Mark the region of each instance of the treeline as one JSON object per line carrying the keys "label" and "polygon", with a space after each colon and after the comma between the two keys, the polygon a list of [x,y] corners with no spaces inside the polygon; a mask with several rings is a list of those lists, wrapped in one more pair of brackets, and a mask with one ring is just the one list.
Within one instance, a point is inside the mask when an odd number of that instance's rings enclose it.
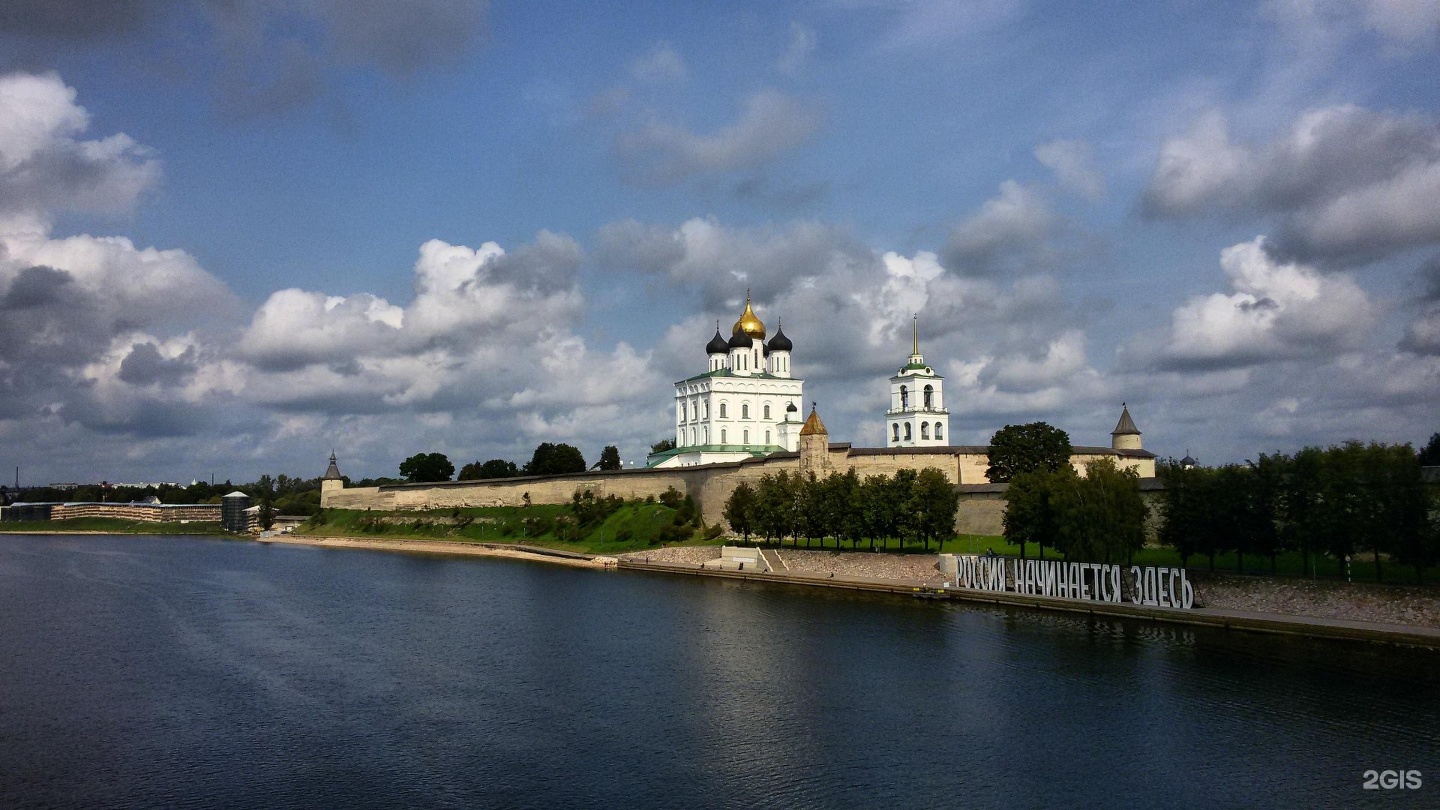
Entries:
{"label": "treeline", "polygon": [[1113,459],[1101,458],[1088,464],[1085,476],[1080,476],[1069,463],[1033,468],[1014,474],[1005,495],[1004,534],[1009,541],[1018,545],[1024,558],[1027,543],[1036,543],[1043,558],[1047,544],[1068,558],[1107,563],[1127,560],[1144,546],[1148,509],[1140,493],[1138,473],[1133,469],[1119,467]]}
{"label": "treeline", "polygon": [[883,548],[892,539],[902,548],[907,541],[923,543],[927,551],[932,540],[939,544],[953,536],[959,494],[941,470],[934,468],[919,470],[899,470],[893,476],[873,475],[860,480],[856,472],[833,473],[821,480],[812,473],[805,475],[783,472],[763,475],[755,485],[740,482],[727,500],[723,512],[732,529],[747,542],[755,535],[770,543],[790,539],[796,547],[803,537],[807,548],[816,540],[823,549],[826,538],[834,538],[837,550],[845,540],[855,548],[865,539],[873,549],[878,540]]}
{"label": "treeline", "polygon": [[1409,445],[1390,445],[1353,441],[1323,449],[1311,446],[1293,454],[1261,455],[1258,462],[1212,468],[1187,468],[1171,460],[1156,469],[1165,486],[1160,505],[1160,541],[1176,549],[1183,561],[1194,555],[1208,558],[1213,569],[1216,555],[1234,553],[1243,572],[1246,557],[1268,561],[1272,572],[1281,553],[1300,552],[1304,571],[1310,571],[1314,555],[1328,555],[1343,562],[1362,552],[1373,555],[1376,581],[1383,580],[1382,557],[1415,567],[1417,580],[1422,580],[1424,568],[1440,562],[1440,521],[1422,478],[1420,459]]}
{"label": "treeline", "polygon": [[[512,461],[499,458],[468,463],[461,467],[457,477],[454,465],[443,453],[419,453],[402,461],[399,468],[404,481],[411,483],[427,483],[448,481],[453,478],[463,481],[577,473],[584,472],[589,468],[580,450],[570,444],[544,442],[537,446],[530,460],[522,466]],[[604,471],[621,469],[621,461],[617,446],[609,445],[603,448],[595,468]]]}
{"label": "treeline", "polygon": [[319,508],[319,478],[299,478],[282,474],[273,477],[267,474],[252,483],[235,484],[228,480],[217,484],[197,482],[187,486],[164,484],[140,487],[112,485],[106,482],[63,489],[50,487],[28,488],[18,494],[0,485],[0,498],[6,503],[17,501],[44,502],[100,502],[123,503],[138,502],[154,496],[162,504],[219,504],[224,495],[238,490],[247,494],[257,503],[269,501],[279,514],[311,515]]}

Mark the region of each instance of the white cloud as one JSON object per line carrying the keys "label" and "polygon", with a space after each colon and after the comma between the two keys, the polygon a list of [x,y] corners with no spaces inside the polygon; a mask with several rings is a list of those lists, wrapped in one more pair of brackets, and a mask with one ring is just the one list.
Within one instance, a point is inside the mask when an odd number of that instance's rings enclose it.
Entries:
{"label": "white cloud", "polygon": [[644,55],[631,62],[630,69],[631,75],[639,80],[653,83],[670,82],[683,80],[687,74],[686,66],[682,57],[669,43],[661,42]]}
{"label": "white cloud", "polygon": [[778,61],[777,68],[783,73],[790,75],[798,74],[806,65],[816,49],[817,45],[817,35],[813,29],[797,21],[791,21],[790,26],[790,38],[786,51]]}
{"label": "white cloud", "polygon": [[1091,199],[1098,199],[1105,194],[1105,181],[1093,165],[1091,150],[1087,143],[1074,140],[1054,140],[1037,145],[1034,151],[1036,159],[1054,172],[1062,187]]}
{"label": "white cloud", "polygon": [[614,152],[632,178],[647,182],[666,184],[679,182],[698,174],[731,172],[758,166],[807,142],[819,129],[822,117],[818,108],[772,89],[763,89],[748,95],[738,120],[710,134],[698,134],[669,122],[652,122],[635,131],[621,134],[614,142]]}
{"label": "white cloud", "polygon": [[1313,110],[1298,117],[1285,135],[1265,144],[1254,145],[1233,141],[1223,115],[1213,112],[1201,117],[1186,135],[1166,140],[1144,199],[1147,213],[1172,217],[1219,215],[1228,217],[1278,215],[1280,228],[1275,245],[1284,252],[1316,260],[1369,260],[1421,245],[1440,243],[1440,125],[1422,117],[1376,113],[1350,104]]}
{"label": "white cloud", "polygon": [[1359,345],[1373,323],[1374,307],[1366,294],[1346,275],[1327,275],[1301,264],[1276,260],[1267,253],[1263,236],[1222,250],[1221,265],[1234,292],[1195,297],[1174,311],[1168,337],[1164,339],[1159,359],[1165,366],[1219,368],[1250,365],[1278,359],[1329,353]]}
{"label": "white cloud", "polygon": [[76,92],[53,74],[38,75],[15,73],[0,77],[0,215],[8,213],[41,216],[53,210],[71,210],[112,212],[128,210],[142,192],[151,187],[159,176],[159,164],[148,151],[122,133],[97,140],[77,140],[89,125],[89,114],[75,102]]}

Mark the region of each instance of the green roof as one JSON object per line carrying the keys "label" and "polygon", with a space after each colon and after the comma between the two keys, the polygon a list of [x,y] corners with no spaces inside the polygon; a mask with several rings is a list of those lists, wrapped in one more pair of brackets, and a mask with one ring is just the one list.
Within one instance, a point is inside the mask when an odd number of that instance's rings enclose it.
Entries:
{"label": "green roof", "polygon": [[[706,378],[723,377],[740,377],[741,375],[734,374],[730,369],[720,369],[713,371],[707,372],[687,378],[679,382],[687,382]],[[782,379],[767,373],[755,373],[746,376],[746,378],[753,379]]]}
{"label": "green roof", "polygon": [[656,454],[650,454],[647,458],[647,466],[652,467],[665,460],[676,455],[697,452],[724,453],[744,452],[753,457],[760,458],[775,452],[783,452],[786,448],[776,445],[750,445],[711,444],[675,448]]}

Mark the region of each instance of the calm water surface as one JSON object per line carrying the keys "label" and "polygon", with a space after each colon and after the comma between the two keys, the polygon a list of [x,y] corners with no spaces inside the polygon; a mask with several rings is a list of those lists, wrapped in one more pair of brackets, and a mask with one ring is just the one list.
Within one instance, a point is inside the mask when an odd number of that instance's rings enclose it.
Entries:
{"label": "calm water surface", "polygon": [[[1440,688],[1434,654],[1187,629],[723,581],[572,569],[504,560],[465,560],[191,538],[0,536],[0,806],[529,807],[1440,806]],[[1362,791],[1363,770],[1420,769],[1425,785],[1416,791]]]}

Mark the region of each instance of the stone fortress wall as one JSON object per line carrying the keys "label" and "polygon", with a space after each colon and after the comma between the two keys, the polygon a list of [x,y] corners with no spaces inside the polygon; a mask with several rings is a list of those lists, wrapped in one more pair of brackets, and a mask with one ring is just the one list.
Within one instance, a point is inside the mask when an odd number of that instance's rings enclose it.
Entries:
{"label": "stone fortress wall", "polygon": [[[723,523],[723,505],[741,481],[755,485],[764,474],[814,472],[819,476],[854,469],[861,478],[872,475],[892,475],[900,469],[940,469],[962,494],[955,527],[960,533],[1001,534],[1005,485],[990,484],[985,474],[988,448],[980,446],[881,448],[855,448],[848,444],[829,443],[822,427],[814,442],[802,442],[799,452],[779,452],[760,458],[690,467],[652,468],[548,476],[355,488],[341,488],[337,473],[322,486],[322,506],[329,508],[389,510],[416,510],[490,506],[521,506],[529,504],[567,504],[576,492],[588,490],[600,497],[612,495],[630,500],[660,495],[671,487],[694,498],[706,524]],[[1155,455],[1137,448],[1075,447],[1071,462],[1081,473],[1089,462],[1102,457],[1114,458],[1122,467],[1134,468],[1144,480],[1155,476]]]}

